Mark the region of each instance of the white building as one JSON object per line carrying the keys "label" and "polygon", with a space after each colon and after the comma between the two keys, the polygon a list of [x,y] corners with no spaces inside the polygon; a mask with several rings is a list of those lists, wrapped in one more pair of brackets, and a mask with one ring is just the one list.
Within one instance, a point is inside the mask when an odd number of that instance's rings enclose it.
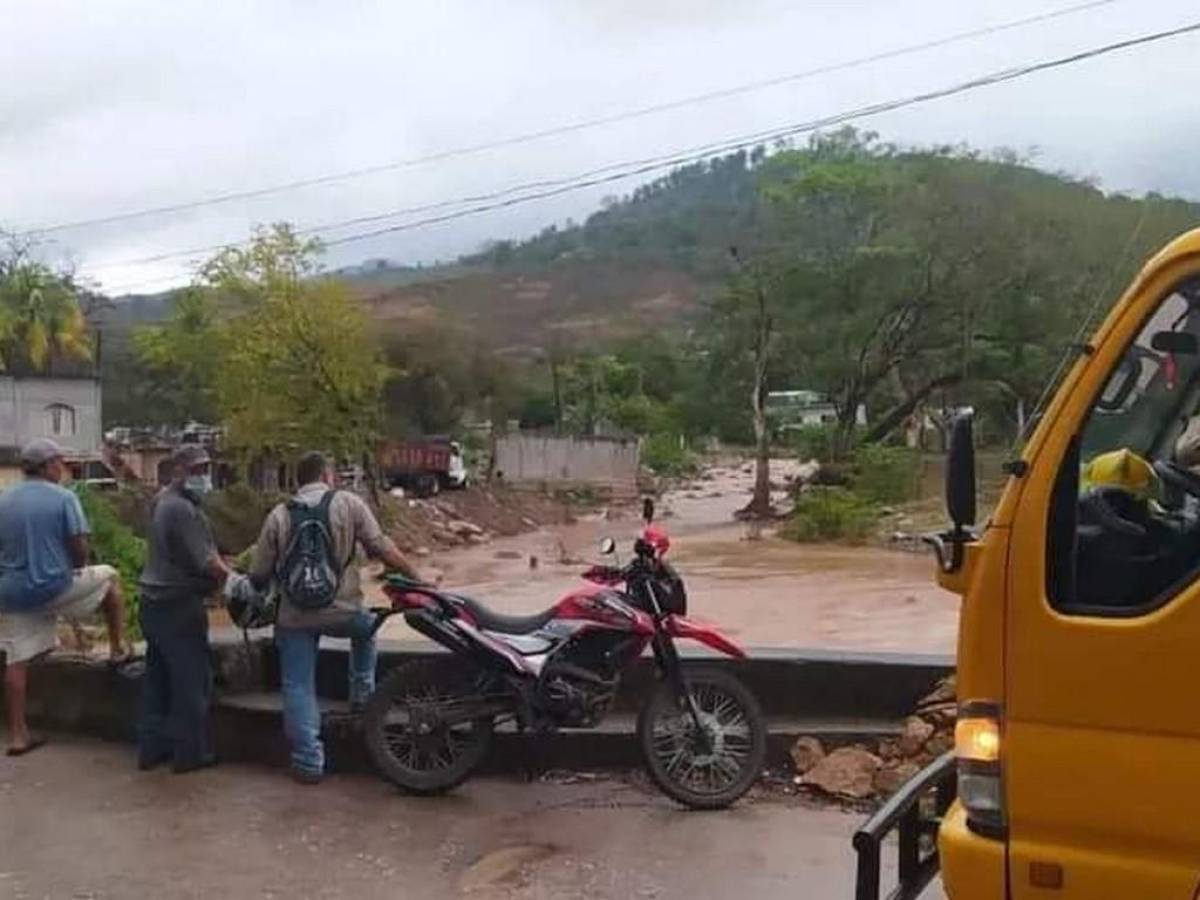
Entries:
{"label": "white building", "polygon": [[[809,390],[770,391],[766,397],[765,407],[767,414],[775,423],[777,429],[784,430],[802,427],[827,425],[837,422],[837,407],[829,397],[818,392]],[[856,424],[864,427],[867,423],[865,406],[860,404],[856,412]]]}
{"label": "white building", "polygon": [[52,438],[66,449],[71,460],[83,462],[96,461],[102,459],[102,394],[100,376],[88,364],[85,371],[81,368],[66,375],[56,372],[36,375],[0,374],[0,483],[6,483],[19,477],[19,449],[34,438]]}

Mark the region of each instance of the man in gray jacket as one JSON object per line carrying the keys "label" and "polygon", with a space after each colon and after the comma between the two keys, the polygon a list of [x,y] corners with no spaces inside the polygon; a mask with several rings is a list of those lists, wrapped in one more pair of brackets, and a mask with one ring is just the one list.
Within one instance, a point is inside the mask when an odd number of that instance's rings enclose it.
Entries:
{"label": "man in gray jacket", "polygon": [[196,445],[184,445],[172,455],[172,481],[154,500],[146,564],[139,582],[141,595],[140,620],[147,644],[142,716],[138,736],[138,766],[145,771],[171,760],[175,773],[183,774],[215,764],[208,727],[212,681],[206,600],[220,588],[230,571],[219,554],[208,519],[200,506],[202,497],[211,487],[211,462],[207,451]]}
{"label": "man in gray jacket", "polygon": [[[292,776],[302,784],[317,784],[322,779],[325,763],[316,690],[316,668],[320,635],[350,637],[349,696],[352,708],[361,708],[374,689],[376,658],[373,616],[365,609],[356,554],[360,544],[371,558],[380,560],[388,567],[415,578],[415,570],[385,534],[365,501],[349,491],[334,491],[335,475],[329,462],[322,453],[310,452],[301,459],[297,467],[298,493],[269,513],[259,536],[249,576],[256,589],[263,590],[274,580],[281,596],[275,638],[280,660],[285,729],[291,748]],[[333,578],[330,602],[318,608],[298,596],[289,596],[289,584],[295,584],[286,571],[297,551],[293,539],[299,522],[320,525],[317,533],[326,536]]]}

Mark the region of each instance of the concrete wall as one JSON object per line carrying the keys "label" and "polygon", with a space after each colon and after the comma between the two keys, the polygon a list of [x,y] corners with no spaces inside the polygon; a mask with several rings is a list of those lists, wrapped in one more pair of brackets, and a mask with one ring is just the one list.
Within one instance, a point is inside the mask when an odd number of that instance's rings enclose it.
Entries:
{"label": "concrete wall", "polygon": [[101,388],[99,379],[77,378],[0,377],[0,446],[19,448],[31,440],[42,437],[52,438],[69,451],[81,456],[96,456],[102,447]]}
{"label": "concrete wall", "polygon": [[494,445],[493,474],[512,484],[585,485],[607,488],[622,492],[636,493],[639,467],[639,447],[636,439],[581,438],[517,434],[498,437]]}
{"label": "concrete wall", "polygon": [[134,476],[140,481],[149,485],[159,485],[164,479],[160,477],[160,471],[169,459],[172,452],[172,448],[146,448],[122,449],[115,454]]}

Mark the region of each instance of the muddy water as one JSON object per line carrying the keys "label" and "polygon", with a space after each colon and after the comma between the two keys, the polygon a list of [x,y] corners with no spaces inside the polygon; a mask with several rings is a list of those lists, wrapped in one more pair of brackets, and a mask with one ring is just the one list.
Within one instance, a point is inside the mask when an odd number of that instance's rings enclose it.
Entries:
{"label": "muddy water", "polygon": [[[959,601],[935,586],[933,563],[929,557],[874,548],[795,544],[732,522],[732,513],[748,501],[752,474],[745,468],[724,468],[708,473],[705,479],[664,497],[661,523],[673,537],[670,558],[687,582],[691,616],[715,622],[750,647],[795,647],[933,653],[953,653]],[[579,572],[599,556],[595,549],[603,536],[614,536],[625,559],[640,525],[635,510],[607,510],[569,526],[544,530],[440,555],[430,563],[444,574],[444,585],[469,594],[505,613],[530,613],[546,607],[579,583]],[[386,626],[384,637],[416,638],[398,618]],[[787,468],[776,465],[775,477],[781,480]]]}

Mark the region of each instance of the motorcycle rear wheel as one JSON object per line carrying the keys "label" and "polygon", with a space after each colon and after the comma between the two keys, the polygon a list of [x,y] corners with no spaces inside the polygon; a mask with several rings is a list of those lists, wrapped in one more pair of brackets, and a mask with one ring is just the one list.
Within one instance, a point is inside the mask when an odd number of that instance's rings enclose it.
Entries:
{"label": "motorcycle rear wheel", "polygon": [[493,719],[486,717],[448,725],[439,722],[438,713],[452,704],[480,696],[485,679],[475,665],[459,657],[448,656],[408,663],[393,670],[371,697],[364,713],[363,723],[366,746],[379,773],[409,793],[430,795],[445,792],[464,782],[488,755],[493,738]]}
{"label": "motorcycle rear wheel", "polygon": [[761,774],[766,754],[767,736],[763,712],[752,692],[735,676],[714,667],[684,667],[685,686],[699,706],[702,724],[712,743],[706,748],[698,739],[694,719],[686,703],[681,701],[669,681],[661,681],[643,706],[638,718],[637,735],[650,777],[663,792],[680,803],[696,809],[717,809],[729,806],[745,794]]}

